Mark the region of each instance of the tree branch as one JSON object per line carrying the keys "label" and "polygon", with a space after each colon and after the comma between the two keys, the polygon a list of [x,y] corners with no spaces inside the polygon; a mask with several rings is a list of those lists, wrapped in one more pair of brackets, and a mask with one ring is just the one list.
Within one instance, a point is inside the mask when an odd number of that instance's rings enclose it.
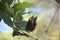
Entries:
{"label": "tree branch", "polygon": [[45,33],[47,33],[51,24],[54,19],[54,18],[57,13],[58,9],[58,6],[56,10],[56,11],[51,19],[50,23],[49,23],[45,29]]}
{"label": "tree branch", "polygon": [[[38,38],[32,35],[27,32],[22,30],[22,32],[30,37],[36,39],[34,40],[38,40]],[[19,30],[19,32],[20,32],[20,31]]]}

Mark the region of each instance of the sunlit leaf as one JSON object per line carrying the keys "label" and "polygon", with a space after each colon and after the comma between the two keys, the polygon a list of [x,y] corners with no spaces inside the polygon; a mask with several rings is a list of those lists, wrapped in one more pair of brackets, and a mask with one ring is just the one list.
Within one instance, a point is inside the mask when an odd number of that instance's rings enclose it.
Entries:
{"label": "sunlit leaf", "polygon": [[25,8],[28,8],[32,6],[32,3],[18,3],[14,5],[14,8],[15,12],[20,11],[21,13],[25,11]]}
{"label": "sunlit leaf", "polygon": [[13,12],[11,11],[13,11],[9,4],[6,2],[6,8],[8,12],[8,13],[11,17],[13,14]]}
{"label": "sunlit leaf", "polygon": [[18,4],[23,8],[28,8],[32,6],[32,3],[29,3],[26,2]]}
{"label": "sunlit leaf", "polygon": [[6,7],[9,12],[12,13],[12,9],[8,3],[6,3]]}
{"label": "sunlit leaf", "polygon": [[32,3],[29,3],[25,2],[23,3],[19,3],[15,4],[14,8],[15,7],[26,8],[28,8],[32,6]]}
{"label": "sunlit leaf", "polygon": [[25,2],[34,3],[42,0],[20,0],[20,2]]}

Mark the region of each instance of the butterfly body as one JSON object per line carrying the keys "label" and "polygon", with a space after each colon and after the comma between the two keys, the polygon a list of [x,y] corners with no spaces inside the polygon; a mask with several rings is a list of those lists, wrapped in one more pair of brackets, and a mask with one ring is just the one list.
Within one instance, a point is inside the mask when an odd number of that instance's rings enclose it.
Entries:
{"label": "butterfly body", "polygon": [[36,21],[37,17],[32,16],[28,21],[26,26],[26,30],[27,32],[31,32],[35,29],[36,23]]}

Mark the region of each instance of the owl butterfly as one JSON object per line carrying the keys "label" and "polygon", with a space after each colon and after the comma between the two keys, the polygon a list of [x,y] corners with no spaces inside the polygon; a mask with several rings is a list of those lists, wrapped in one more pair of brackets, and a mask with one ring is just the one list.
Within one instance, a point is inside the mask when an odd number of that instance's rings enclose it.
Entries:
{"label": "owl butterfly", "polygon": [[28,21],[26,27],[26,31],[28,32],[30,32],[34,31],[34,30],[36,26],[36,21],[37,17],[32,16]]}

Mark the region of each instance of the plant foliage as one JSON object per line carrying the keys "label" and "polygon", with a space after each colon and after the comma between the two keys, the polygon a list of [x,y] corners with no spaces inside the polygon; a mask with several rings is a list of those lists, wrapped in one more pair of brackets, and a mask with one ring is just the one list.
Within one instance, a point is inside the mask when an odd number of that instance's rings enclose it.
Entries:
{"label": "plant foliage", "polygon": [[25,14],[25,8],[28,8],[32,6],[32,3],[25,3],[27,2],[20,3],[20,2],[15,4],[14,2],[13,7],[11,7],[11,6],[13,2],[13,1],[16,2],[13,0],[1,0],[0,3],[0,22],[3,18],[4,22],[5,23],[10,27],[14,29],[12,30],[14,30],[12,35],[15,36],[19,34],[25,35],[21,33],[20,34],[19,30],[24,30],[25,32],[25,28],[27,27],[25,27],[27,22],[25,21],[23,21],[23,19],[22,15]]}

